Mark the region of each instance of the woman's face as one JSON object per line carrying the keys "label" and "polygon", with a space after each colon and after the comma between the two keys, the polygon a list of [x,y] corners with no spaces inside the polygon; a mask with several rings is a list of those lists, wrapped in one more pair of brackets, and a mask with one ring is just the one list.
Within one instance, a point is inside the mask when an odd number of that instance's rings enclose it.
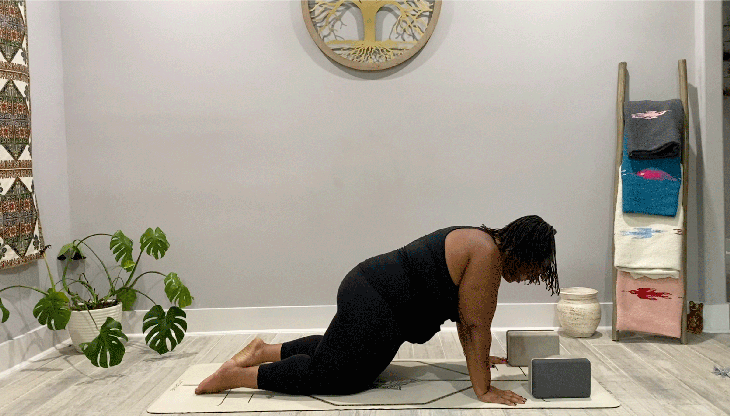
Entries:
{"label": "woman's face", "polygon": [[534,280],[543,272],[543,268],[541,265],[520,263],[520,264],[505,265],[503,269],[503,277],[508,283],[518,282],[522,282],[530,280]]}

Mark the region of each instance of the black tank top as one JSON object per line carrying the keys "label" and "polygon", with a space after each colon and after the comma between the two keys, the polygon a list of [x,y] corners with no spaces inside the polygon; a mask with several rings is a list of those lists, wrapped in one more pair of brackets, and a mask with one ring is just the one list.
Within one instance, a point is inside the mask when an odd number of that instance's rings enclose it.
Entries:
{"label": "black tank top", "polygon": [[458,286],[453,283],[448,270],[445,255],[445,238],[451,231],[464,228],[479,228],[468,226],[454,226],[438,230],[418,239],[399,249],[366,260],[358,265],[366,280],[384,299],[392,309],[407,342],[423,344],[440,331],[440,327],[447,319],[459,323],[458,300]]}

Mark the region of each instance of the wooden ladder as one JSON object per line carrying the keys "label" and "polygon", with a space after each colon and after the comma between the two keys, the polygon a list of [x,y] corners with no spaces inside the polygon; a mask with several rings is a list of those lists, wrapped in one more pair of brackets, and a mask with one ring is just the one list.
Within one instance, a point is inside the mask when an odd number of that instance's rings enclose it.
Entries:
{"label": "wooden ladder", "polygon": [[[680,278],[683,282],[684,293],[681,320],[681,335],[680,339],[682,344],[687,344],[687,220],[688,214],[687,210],[689,174],[688,162],[689,148],[689,116],[686,59],[678,61],[678,72],[680,95],[684,110],[684,123],[683,144],[681,153],[682,173],[682,206],[684,211],[682,241],[682,258]],[[617,142],[613,205],[616,207],[620,169],[623,157],[624,109],[624,105],[626,94],[627,63],[622,61],[619,65],[617,102]],[[617,315],[617,295],[616,290],[618,271],[614,266],[615,250],[615,242],[613,232],[611,236],[612,244],[612,258],[611,265],[613,277],[613,304],[612,337],[614,341],[619,341],[619,332],[616,327]],[[612,230],[615,223],[615,209],[613,211]]]}

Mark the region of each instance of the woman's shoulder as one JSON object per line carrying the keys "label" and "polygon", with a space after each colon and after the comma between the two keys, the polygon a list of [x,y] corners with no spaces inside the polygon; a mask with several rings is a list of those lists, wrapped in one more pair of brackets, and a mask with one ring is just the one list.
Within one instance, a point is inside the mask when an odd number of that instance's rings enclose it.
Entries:
{"label": "woman's shoulder", "polygon": [[497,245],[491,235],[479,228],[456,228],[447,235],[446,240],[455,246],[458,246],[463,249],[477,250],[481,251],[486,250],[493,250],[497,249]]}
{"label": "woman's shoulder", "polygon": [[473,257],[485,258],[493,258],[498,255],[498,249],[492,237],[481,229],[475,229],[463,228],[454,230],[447,235],[445,242],[445,248],[446,260],[452,279],[455,284],[459,284],[468,265]]}

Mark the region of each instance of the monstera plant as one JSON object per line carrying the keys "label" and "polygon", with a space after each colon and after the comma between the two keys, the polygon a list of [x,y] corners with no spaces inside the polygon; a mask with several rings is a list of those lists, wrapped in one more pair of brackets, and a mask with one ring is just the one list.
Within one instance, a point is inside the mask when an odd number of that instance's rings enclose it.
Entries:
{"label": "monstera plant", "polygon": [[[147,345],[160,354],[173,350],[182,340],[187,329],[185,307],[191,305],[193,297],[175,272],[165,274],[155,271],[138,272],[143,253],[156,259],[163,258],[169,247],[165,233],[159,228],[154,229],[148,228],[140,238],[140,249],[135,261],[133,242],[121,230],[113,234],[93,234],[65,245],[61,249],[57,258],[65,263],[61,279],[55,282],[44,253],[50,246],[44,247],[43,256],[50,280],[50,288],[46,290],[20,285],[3,288],[0,292],[13,288],[23,288],[40,292],[43,296],[33,309],[33,314],[41,325],[45,325],[52,330],[64,330],[72,317],[87,315],[98,333],[93,340],[79,343],[78,347],[93,365],[106,368],[120,363],[125,353],[124,340],[128,340],[118,319],[109,316],[103,319],[94,318],[94,314],[102,310],[116,308],[119,319],[122,310],[129,311],[133,309],[139,294],[150,300],[154,305],[143,317],[143,331]],[[109,284],[109,291],[101,297],[84,272],[68,273],[72,263],[86,259],[85,252],[90,252],[98,262]],[[142,277],[160,275],[164,280],[164,290],[171,305],[166,311],[149,296],[135,287]],[[110,269],[87,242],[90,238],[110,238],[109,247],[117,263]],[[6,322],[10,314],[0,298],[1,322]],[[74,332],[68,328],[74,342]]]}

